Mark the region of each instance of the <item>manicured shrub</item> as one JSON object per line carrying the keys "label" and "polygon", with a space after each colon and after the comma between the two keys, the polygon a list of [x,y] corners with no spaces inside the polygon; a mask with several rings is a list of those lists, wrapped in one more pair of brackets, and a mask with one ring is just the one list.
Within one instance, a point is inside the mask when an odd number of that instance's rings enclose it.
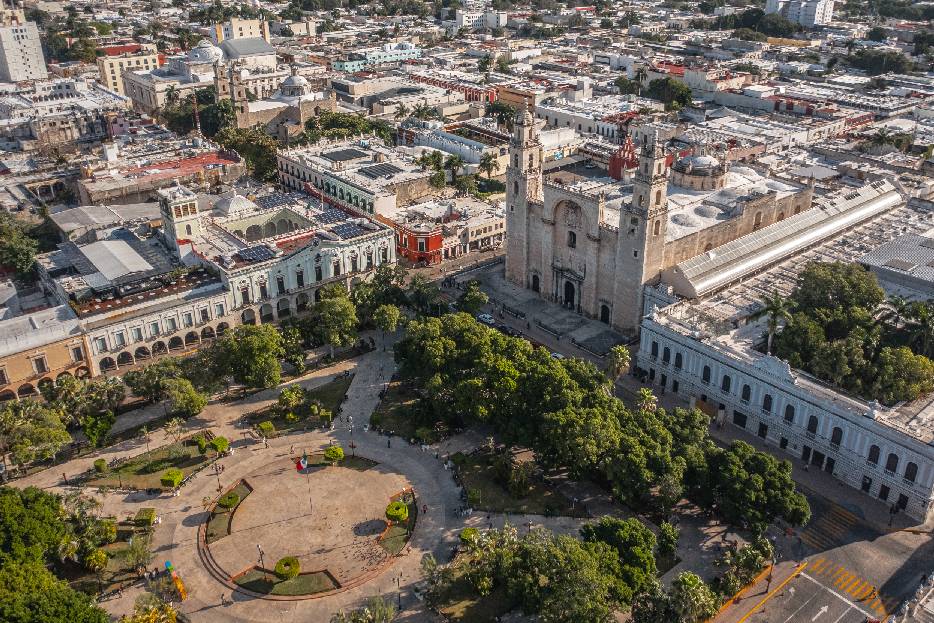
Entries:
{"label": "manicured shrub", "polygon": [[470,545],[476,542],[480,535],[479,529],[470,527],[472,528],[466,528],[461,531],[459,537],[462,544],[466,545]]}
{"label": "manicured shrub", "polygon": [[334,464],[344,459],[344,452],[341,446],[333,445],[325,449],[324,454],[325,459],[329,461]]}
{"label": "manicured shrub", "polygon": [[177,488],[183,479],[184,477],[183,472],[177,468],[168,468],[163,474],[160,479],[160,481],[163,487],[172,488]]}
{"label": "manicured shrub", "polygon": [[233,491],[231,491],[220,497],[218,501],[218,505],[227,510],[234,508],[238,504],[240,500],[240,495]]}
{"label": "manicured shrub", "polygon": [[407,505],[400,501],[393,501],[387,507],[385,513],[388,520],[395,523],[401,523],[407,521],[409,514],[409,510]]}
{"label": "manicured shrub", "polygon": [[205,454],[207,450],[208,444],[204,437],[199,435],[194,438],[195,443],[197,444],[198,450],[200,454]]}
{"label": "manicured shrub", "polygon": [[228,439],[222,436],[217,436],[211,440],[210,444],[214,451],[220,454],[225,453],[229,448],[229,443]]}
{"label": "manicured shrub", "polygon": [[271,437],[275,434],[276,430],[274,425],[271,421],[267,420],[260,423],[256,426],[261,435],[267,438]]}
{"label": "manicured shrub", "polygon": [[104,474],[110,472],[109,467],[106,460],[102,458],[94,460],[93,467],[95,472],[100,474]]}
{"label": "manicured shrub", "polygon": [[278,561],[275,566],[274,573],[282,580],[288,580],[297,576],[300,572],[300,562],[293,556],[286,556]]}
{"label": "manicured shrub", "polygon": [[134,518],[134,524],[140,527],[149,527],[154,524],[156,516],[156,512],[155,508],[146,507],[148,508],[141,508],[136,514]]}

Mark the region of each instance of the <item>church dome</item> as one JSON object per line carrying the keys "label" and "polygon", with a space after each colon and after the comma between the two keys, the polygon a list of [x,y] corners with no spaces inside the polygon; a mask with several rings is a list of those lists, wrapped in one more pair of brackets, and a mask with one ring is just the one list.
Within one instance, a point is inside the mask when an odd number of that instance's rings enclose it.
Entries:
{"label": "church dome", "polygon": [[694,155],[681,158],[675,165],[677,170],[690,171],[696,175],[705,172],[712,172],[721,166],[720,161],[715,157],[707,155]]}
{"label": "church dome", "polygon": [[296,75],[290,75],[282,81],[281,86],[284,87],[307,87],[308,83],[307,79],[302,76]]}
{"label": "church dome", "polygon": [[224,217],[239,215],[248,212],[254,211],[259,209],[256,204],[244,196],[234,193],[232,196],[221,199],[214,205],[214,210]]}
{"label": "church dome", "polygon": [[188,56],[188,60],[192,62],[203,63],[212,63],[220,61],[223,57],[223,53],[221,49],[212,44],[210,40],[206,39],[202,39],[196,46],[189,51]]}

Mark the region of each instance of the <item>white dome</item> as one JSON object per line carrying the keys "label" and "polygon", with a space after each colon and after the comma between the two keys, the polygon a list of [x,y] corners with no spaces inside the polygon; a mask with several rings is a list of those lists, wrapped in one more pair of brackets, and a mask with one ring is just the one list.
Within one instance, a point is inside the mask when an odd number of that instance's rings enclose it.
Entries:
{"label": "white dome", "polygon": [[218,212],[223,216],[231,216],[241,214],[252,211],[258,210],[258,206],[247,198],[238,194],[233,194],[231,197],[227,197],[220,200],[214,205],[214,210]]}
{"label": "white dome", "polygon": [[671,220],[674,224],[686,227],[694,227],[699,224],[696,218],[689,214],[685,213],[675,213],[671,218]]}
{"label": "white dome", "polygon": [[695,168],[714,168],[720,165],[720,163],[716,158],[706,155],[701,155],[697,156],[688,156],[681,161],[686,165],[690,164]]}
{"label": "white dome", "polygon": [[213,45],[209,39],[202,39],[196,46],[189,51],[188,57],[189,61],[201,63],[212,63],[220,61],[223,57],[223,53],[221,49]]}
{"label": "white dome", "polygon": [[308,86],[308,81],[303,76],[295,75],[291,75],[282,81],[281,86],[284,87],[304,87]]}
{"label": "white dome", "polygon": [[700,216],[707,218],[714,218],[718,217],[721,213],[720,209],[714,206],[703,204],[694,208],[694,212]]}

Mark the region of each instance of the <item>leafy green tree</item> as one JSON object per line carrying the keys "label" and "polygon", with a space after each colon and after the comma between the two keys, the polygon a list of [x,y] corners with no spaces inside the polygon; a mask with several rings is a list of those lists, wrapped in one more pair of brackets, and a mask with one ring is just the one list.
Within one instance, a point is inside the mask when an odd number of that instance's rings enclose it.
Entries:
{"label": "leafy green tree", "polygon": [[298,327],[294,326],[281,327],[282,339],[284,354],[283,359],[294,368],[297,374],[302,374],[306,368],[306,359],[307,355],[303,341],[302,333]]}
{"label": "leafy green tree", "polygon": [[229,331],[216,343],[219,347],[217,355],[220,359],[223,367],[235,381],[249,387],[268,388],[279,384],[281,377],[281,368],[278,360],[284,355],[281,333],[272,325],[241,325],[233,331]]}
{"label": "leafy green tree", "polygon": [[652,98],[663,102],[668,110],[678,110],[690,104],[692,100],[691,89],[681,82],[670,77],[652,80],[649,85],[646,95]]}
{"label": "leafy green tree", "polygon": [[138,571],[146,569],[153,558],[151,535],[146,533],[135,534],[126,551],[124,556],[126,563],[129,567]]}
{"label": "leafy green tree", "polygon": [[32,269],[38,249],[38,243],[26,233],[24,224],[19,221],[7,211],[3,211],[0,215],[0,266],[9,268],[21,275],[29,273]]}
{"label": "leafy green tree", "polygon": [[0,567],[0,619],[6,623],[47,623],[54,622],[85,623],[108,623],[111,619],[106,612],[95,605],[87,594],[71,589],[66,582],[59,580],[49,572],[41,562],[30,560],[5,559]]}
{"label": "leafy green tree", "polygon": [[395,332],[401,324],[403,317],[401,311],[397,306],[390,304],[384,304],[377,307],[373,315],[374,324],[383,332],[383,341],[385,342],[386,334]]}
{"label": "leafy green tree", "polygon": [[165,380],[165,387],[166,397],[169,404],[169,411],[173,414],[187,419],[201,413],[207,404],[207,396],[197,391],[189,380],[182,378]]}
{"label": "leafy green tree", "polygon": [[323,300],[315,306],[315,317],[324,341],[330,347],[330,355],[333,359],[335,347],[342,347],[351,345],[356,339],[358,322],[354,305],[346,295],[339,297]]}
{"label": "leafy green tree", "polygon": [[330,461],[332,464],[336,464],[341,461],[344,457],[344,452],[342,447],[338,445],[333,445],[326,448],[324,452],[324,456],[326,460]]}
{"label": "leafy green tree", "polygon": [[0,554],[4,559],[25,562],[48,563],[58,558],[63,544],[71,538],[71,530],[64,520],[62,505],[59,497],[34,487],[19,489],[8,487],[0,487]]}
{"label": "leafy green tree", "polygon": [[277,173],[277,154],[278,142],[260,129],[242,129],[229,126],[221,128],[213,138],[217,142],[227,148],[232,149],[243,157],[253,176],[259,181],[270,181],[276,179]]}
{"label": "leafy green tree", "polygon": [[489,180],[494,172],[498,171],[500,167],[498,158],[493,153],[485,152],[481,157],[478,167],[478,170],[486,174]]}
{"label": "leafy green tree", "polygon": [[450,171],[452,184],[456,183],[459,171],[466,166],[466,161],[460,156],[456,154],[450,154],[445,159],[444,164],[444,168]]}
{"label": "leafy green tree", "polygon": [[84,415],[81,419],[81,427],[90,444],[95,447],[102,447],[107,440],[108,435],[115,422],[116,418],[112,411],[104,410],[102,411],[92,411]]}
{"label": "leafy green tree", "polygon": [[761,306],[757,311],[750,315],[750,319],[757,319],[764,316],[767,317],[767,354],[771,353],[773,339],[779,328],[782,321],[786,323],[792,321],[791,310],[791,301],[780,295],[776,289],[771,295],[764,296],[761,300]]}
{"label": "leafy green tree", "polygon": [[680,621],[687,623],[692,623],[705,620],[714,615],[718,607],[718,602],[716,596],[700,577],[690,572],[682,572],[675,579],[672,584],[670,595],[672,609],[678,616]]}
{"label": "leafy green tree", "polygon": [[664,521],[659,526],[659,533],[657,541],[657,547],[659,555],[665,556],[674,554],[676,550],[681,531],[671,523]]}
{"label": "leafy green tree", "polygon": [[463,292],[458,299],[458,309],[475,316],[488,302],[489,296],[480,289],[480,282],[477,280],[470,280],[467,284]]}
{"label": "leafy green tree", "polygon": [[342,610],[332,616],[331,623],[390,623],[395,619],[397,612],[396,608],[392,601],[380,596],[369,598],[363,608],[347,613]]}
{"label": "leafy green tree", "polygon": [[609,380],[614,381],[624,372],[628,369],[631,361],[631,356],[628,348],[622,345],[617,345],[612,347],[607,355],[606,362],[606,370]]}
{"label": "leafy green tree", "polygon": [[295,384],[284,388],[281,390],[277,401],[280,408],[283,412],[292,412],[304,403],[306,399],[306,393],[304,389],[301,385]]}
{"label": "leafy green tree", "polygon": [[165,382],[178,377],[181,372],[176,358],[166,357],[140,368],[129,371],[123,377],[123,381],[133,394],[152,403],[159,402],[165,398]]}
{"label": "leafy green tree", "polygon": [[603,542],[612,548],[619,557],[619,568],[617,575],[627,588],[623,601],[630,603],[634,595],[640,593],[649,585],[656,575],[656,565],[654,555],[656,539],[653,533],[636,518],[623,520],[605,516],[596,523],[585,525],[581,530],[581,536],[587,542]]}
{"label": "leafy green tree", "polygon": [[86,410],[92,412],[101,412],[106,411],[115,412],[124,399],[126,392],[126,388],[120,379],[113,377],[97,378],[87,383],[85,387],[85,400]]}
{"label": "leafy green tree", "polygon": [[0,450],[9,451],[13,461],[19,465],[36,460],[44,460],[52,458],[64,447],[73,440],[66,430],[61,409],[53,406],[42,405],[36,401],[26,400],[7,403],[0,411]]}
{"label": "leafy green tree", "polygon": [[68,418],[69,421],[76,421],[86,407],[86,382],[69,375],[65,375],[58,378],[55,382],[40,384],[39,391],[45,401],[51,406],[60,410],[64,418]]}

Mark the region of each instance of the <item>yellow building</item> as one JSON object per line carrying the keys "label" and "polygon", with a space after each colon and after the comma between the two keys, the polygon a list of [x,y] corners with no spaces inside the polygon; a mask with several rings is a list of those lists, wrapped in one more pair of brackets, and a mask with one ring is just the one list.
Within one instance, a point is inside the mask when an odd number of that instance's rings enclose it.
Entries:
{"label": "yellow building", "polygon": [[132,44],[134,45],[116,46],[101,49],[105,55],[97,57],[97,64],[100,75],[99,82],[112,91],[121,95],[125,95],[123,80],[123,71],[149,71],[160,67],[158,50],[154,44]]}
{"label": "yellow building", "polygon": [[267,21],[252,19],[240,19],[232,16],[227,22],[214,24],[214,39],[217,44],[228,39],[255,38],[261,38],[268,42],[270,41],[270,33]]}

